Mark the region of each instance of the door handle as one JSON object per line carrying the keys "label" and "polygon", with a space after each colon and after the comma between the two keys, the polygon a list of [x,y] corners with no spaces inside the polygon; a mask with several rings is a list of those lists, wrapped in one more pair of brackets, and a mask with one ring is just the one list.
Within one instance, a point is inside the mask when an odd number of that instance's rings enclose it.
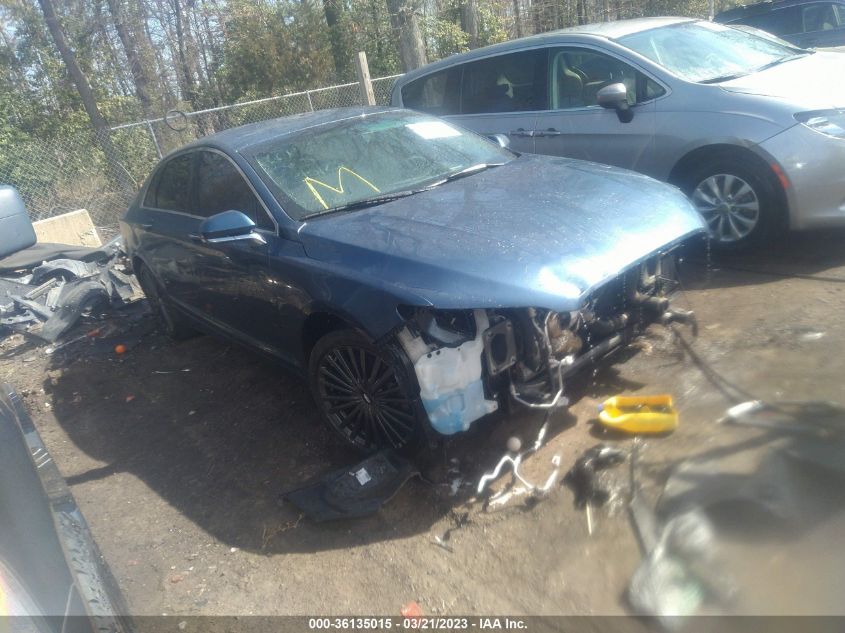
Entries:
{"label": "door handle", "polygon": [[523,128],[519,128],[508,132],[508,136],[525,137],[533,137],[535,134],[533,130],[527,130]]}
{"label": "door handle", "polygon": [[138,223],[138,227],[142,229],[147,230],[151,229],[153,227],[153,223]]}
{"label": "door handle", "polygon": [[547,128],[549,129],[534,132],[534,137],[551,137],[558,136],[562,134],[561,132],[553,128]]}

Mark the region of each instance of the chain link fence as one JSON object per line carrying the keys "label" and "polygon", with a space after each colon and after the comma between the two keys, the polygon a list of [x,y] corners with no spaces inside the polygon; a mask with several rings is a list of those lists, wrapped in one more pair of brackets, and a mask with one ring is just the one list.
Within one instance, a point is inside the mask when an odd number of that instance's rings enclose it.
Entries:
{"label": "chain link fence", "polygon": [[[107,135],[98,136],[94,131],[83,132],[74,137],[49,139],[31,139],[13,145],[8,155],[0,157],[0,183],[13,185],[22,193],[32,220],[36,221],[79,209],[87,209],[104,240],[117,233],[118,221],[142,183],[161,156],[198,138],[236,126],[314,110],[363,105],[359,83],[354,82],[192,112],[170,111],[162,118],[114,126]],[[372,80],[377,105],[389,105],[392,87],[399,74]]]}

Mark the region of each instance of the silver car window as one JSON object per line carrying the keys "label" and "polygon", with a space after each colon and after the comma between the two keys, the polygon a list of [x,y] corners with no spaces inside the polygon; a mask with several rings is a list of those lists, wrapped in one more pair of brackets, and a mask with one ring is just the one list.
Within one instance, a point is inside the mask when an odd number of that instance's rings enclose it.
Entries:
{"label": "silver car window", "polygon": [[777,42],[774,38],[767,38],[736,28],[708,22],[689,22],[651,29],[622,37],[617,41],[622,45],[656,62],[677,76],[688,81],[705,82],[719,78],[747,74],[767,65],[796,54],[802,50]]}
{"label": "silver car window", "polygon": [[551,49],[549,68],[549,93],[552,110],[597,106],[597,93],[601,88],[614,83],[623,83],[627,89],[629,105],[655,98],[666,92],[661,86],[624,62],[612,56],[589,49],[573,47]]}
{"label": "silver car window", "polygon": [[462,71],[462,66],[451,68],[425,76],[403,86],[401,90],[403,105],[408,108],[439,116],[453,115],[460,113],[460,86]]}
{"label": "silver car window", "polygon": [[545,72],[547,56],[547,49],[531,49],[487,58],[465,64],[461,86],[461,113],[466,114],[514,112],[546,110],[548,106],[546,92]]}

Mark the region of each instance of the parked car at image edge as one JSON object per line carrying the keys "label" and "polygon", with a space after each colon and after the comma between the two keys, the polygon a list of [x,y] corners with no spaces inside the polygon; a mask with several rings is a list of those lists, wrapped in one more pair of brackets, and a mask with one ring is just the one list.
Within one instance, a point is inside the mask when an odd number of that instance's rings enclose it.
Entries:
{"label": "parked car at image edge", "polygon": [[670,308],[667,296],[675,286],[673,249],[685,239],[705,232],[701,219],[681,191],[641,175],[611,167],[567,159],[513,153],[484,138],[428,115],[387,108],[358,108],[310,113],[235,128],[198,140],[163,159],[145,183],[122,222],[122,235],[136,275],[167,330],[178,338],[198,329],[222,335],[269,355],[306,376],[323,419],[351,445],[367,452],[381,446],[399,447],[467,430],[474,421],[512,403],[550,407],[564,404],[563,385],[566,376],[625,343],[651,321],[685,317]]}
{"label": "parked car at image edge", "polygon": [[845,81],[845,53],[807,51],[750,29],[682,18],[647,18],[575,27],[498,44],[450,57],[406,74],[396,81],[391,103],[436,115],[485,135],[506,134],[517,151],[572,157],[629,168],[674,184],[687,193],[705,219],[716,245],[734,249],[762,241],[782,229],[845,226]]}
{"label": "parked car at image edge", "polygon": [[713,18],[716,22],[733,25],[745,25],[763,30],[803,48],[829,47],[845,46],[845,2],[809,0],[769,0],[763,2],[740,6],[718,14]]}

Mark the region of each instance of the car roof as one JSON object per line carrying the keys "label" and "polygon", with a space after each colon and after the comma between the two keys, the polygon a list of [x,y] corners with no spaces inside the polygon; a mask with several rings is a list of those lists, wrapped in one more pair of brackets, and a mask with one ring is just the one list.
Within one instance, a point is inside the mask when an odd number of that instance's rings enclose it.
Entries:
{"label": "car roof", "polygon": [[249,147],[276,138],[301,131],[308,128],[315,127],[357,117],[366,117],[389,111],[399,111],[401,108],[362,106],[320,110],[287,116],[235,127],[200,138],[182,147],[177,151],[202,147],[211,147],[230,152],[240,152]]}
{"label": "car roof", "polygon": [[780,9],[817,2],[819,0],[763,0],[765,1],[743,5],[721,12],[714,17],[714,20],[720,22],[740,19],[746,17],[754,16],[763,14]]}
{"label": "car roof", "polygon": [[492,55],[521,49],[530,46],[541,46],[545,44],[554,44],[571,36],[572,41],[589,41],[592,37],[612,40],[643,31],[670,25],[696,21],[694,18],[674,17],[647,17],[580,25],[516,39],[475,49],[469,52],[456,54],[409,72],[397,79],[397,85],[403,85],[416,78],[453,65]]}
{"label": "car roof", "polygon": [[666,17],[657,17],[635,18],[582,25],[565,28],[538,35],[534,37],[565,35],[569,33],[591,35],[603,37],[610,39],[615,39],[643,31],[664,26],[685,22],[695,21],[695,18],[664,16]]}

